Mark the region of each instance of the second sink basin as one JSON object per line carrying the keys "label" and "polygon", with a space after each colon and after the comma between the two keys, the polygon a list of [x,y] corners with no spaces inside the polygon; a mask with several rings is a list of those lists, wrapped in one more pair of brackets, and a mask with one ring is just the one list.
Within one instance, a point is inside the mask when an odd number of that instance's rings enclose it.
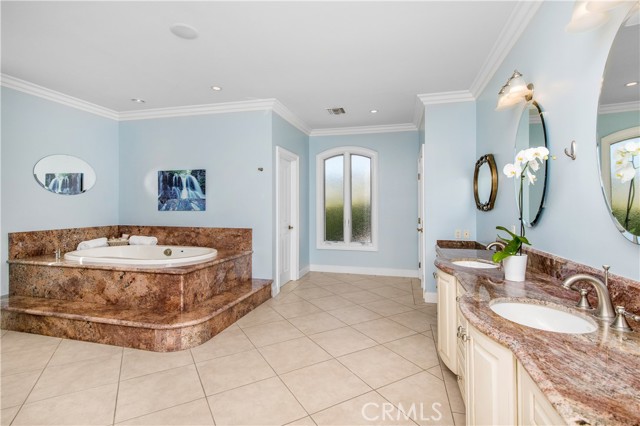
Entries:
{"label": "second sink basin", "polygon": [[490,306],[491,310],[503,317],[509,320],[532,328],[559,333],[577,334],[581,334],[593,332],[597,330],[597,325],[592,321],[580,315],[575,314],[546,305],[522,302],[497,302]]}
{"label": "second sink basin", "polygon": [[474,260],[453,260],[452,263],[459,266],[467,267],[471,268],[488,269],[498,268],[499,265],[488,261]]}

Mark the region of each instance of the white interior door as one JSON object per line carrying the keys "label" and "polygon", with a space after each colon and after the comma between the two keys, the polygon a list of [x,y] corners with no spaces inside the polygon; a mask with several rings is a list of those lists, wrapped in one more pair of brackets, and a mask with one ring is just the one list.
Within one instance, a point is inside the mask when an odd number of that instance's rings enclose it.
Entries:
{"label": "white interior door", "polygon": [[424,168],[423,151],[424,145],[421,145],[418,160],[418,217],[417,222],[418,244],[418,267],[419,265],[418,275],[421,283],[421,287],[424,289],[426,284],[425,279],[425,248],[424,225]]}
{"label": "white interior door", "polygon": [[291,238],[293,227],[291,223],[291,162],[284,158],[280,164],[279,195],[280,193],[279,208],[280,213],[279,230],[279,241],[280,239],[279,256],[280,260],[279,281],[280,287],[291,280]]}
{"label": "white interior door", "polygon": [[276,147],[276,219],[277,229],[276,252],[276,283],[277,291],[289,281],[298,279],[299,261],[298,253],[299,249],[299,212],[298,208],[299,202],[298,196],[299,186],[299,157],[280,147]]}

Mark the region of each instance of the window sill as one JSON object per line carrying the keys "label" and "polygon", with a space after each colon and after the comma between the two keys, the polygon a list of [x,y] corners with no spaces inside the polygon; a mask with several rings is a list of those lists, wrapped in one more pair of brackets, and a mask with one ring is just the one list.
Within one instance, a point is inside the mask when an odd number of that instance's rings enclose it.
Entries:
{"label": "window sill", "polygon": [[358,244],[342,244],[338,243],[332,244],[328,244],[317,244],[316,248],[322,250],[331,250],[354,251],[378,251],[377,245],[371,244],[366,245]]}

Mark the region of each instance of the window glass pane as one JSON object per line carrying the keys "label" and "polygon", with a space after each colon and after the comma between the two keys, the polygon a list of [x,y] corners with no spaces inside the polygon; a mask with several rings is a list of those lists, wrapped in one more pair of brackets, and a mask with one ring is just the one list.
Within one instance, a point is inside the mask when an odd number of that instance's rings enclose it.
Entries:
{"label": "window glass pane", "polygon": [[324,173],[325,179],[324,183],[325,229],[325,241],[329,241],[340,242],[344,241],[344,170],[343,166],[344,162],[344,156],[340,155],[324,160]]}
{"label": "window glass pane", "polygon": [[351,204],[352,226],[352,242],[369,243],[372,241],[371,232],[371,204],[371,159],[367,157],[356,155],[351,155]]}

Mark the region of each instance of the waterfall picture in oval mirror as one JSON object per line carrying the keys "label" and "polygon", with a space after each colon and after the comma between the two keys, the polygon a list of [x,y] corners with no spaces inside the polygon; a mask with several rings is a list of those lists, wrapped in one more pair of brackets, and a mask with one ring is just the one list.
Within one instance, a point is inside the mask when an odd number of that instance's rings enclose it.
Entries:
{"label": "waterfall picture in oval mirror", "polygon": [[[515,152],[517,153],[528,148],[547,147],[547,142],[546,129],[541,109],[537,102],[533,101],[527,104],[521,115],[516,136],[515,145]],[[524,183],[523,188],[522,212],[521,213],[524,224],[529,227],[533,227],[540,218],[544,205],[546,192],[548,171],[548,161],[545,161],[540,167],[539,171],[534,174],[536,179],[535,184]],[[515,181],[515,191],[516,203],[518,203],[519,191],[519,182]]]}
{"label": "waterfall picture in oval mirror", "polygon": [[60,154],[45,157],[38,161],[34,167],[33,173],[36,180],[43,188],[50,192],[61,195],[77,195],[85,192],[94,186],[96,179],[96,175],[93,169],[88,163],[81,159],[73,156]]}
{"label": "waterfall picture in oval mirror", "polygon": [[597,144],[602,190],[606,204],[617,230],[630,241],[638,244],[640,233],[640,77],[640,13],[637,8],[628,14],[618,31],[611,47],[605,68],[599,103],[597,125]]}
{"label": "waterfall picture in oval mirror", "polygon": [[180,170],[158,171],[158,211],[206,211],[206,169],[195,169],[193,170]]}

